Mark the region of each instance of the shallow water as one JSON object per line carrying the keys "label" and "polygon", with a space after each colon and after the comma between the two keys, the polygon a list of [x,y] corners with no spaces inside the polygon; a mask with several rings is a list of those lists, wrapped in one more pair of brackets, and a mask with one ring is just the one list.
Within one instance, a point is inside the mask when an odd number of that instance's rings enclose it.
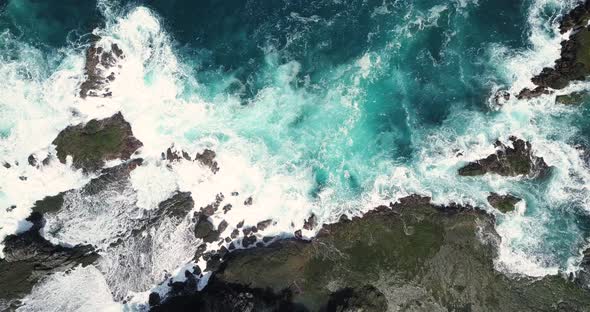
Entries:
{"label": "shallow water", "polygon": [[[65,1],[56,6],[39,1],[9,0],[0,4],[0,160],[15,164],[9,169],[0,166],[0,207],[18,205],[16,210],[0,212],[2,237],[27,226],[22,222],[35,200],[83,185],[90,178],[59,163],[38,170],[26,165],[28,154],[46,155],[54,148],[49,144],[66,125],[108,116],[120,110],[132,126],[135,136],[145,144],[140,154],[147,162],[133,172],[128,196],[98,198],[109,206],[151,209],[176,191],[192,191],[196,209],[213,201],[221,191],[235,207],[224,217],[232,226],[244,219],[247,225],[271,218],[277,222],[264,233],[290,236],[313,211],[321,222],[335,222],[342,213],[355,214],[413,193],[431,196],[435,202],[472,204],[494,212],[485,199],[490,192],[511,193],[526,200],[515,212],[497,216],[502,243],[496,268],[507,272],[539,276],[573,270],[590,234],[588,219],[590,173],[583,150],[590,130],[588,106],[562,107],[554,104],[554,97],[525,101],[510,100],[499,109],[491,104],[491,96],[501,87],[515,93],[529,84],[530,77],[558,57],[560,39],[555,18],[574,5],[575,1],[542,0],[528,1],[457,0],[385,1],[190,1],[100,1],[96,3]],[[92,243],[104,251],[98,270],[79,273],[107,279],[109,286],[123,281],[116,275],[118,251],[105,248],[118,230],[129,228],[125,218],[114,220],[113,209],[92,209],[81,199],[76,213],[64,211],[48,220],[48,225],[64,223],[59,233],[44,233],[52,241],[63,244]],[[555,167],[550,178],[540,181],[495,176],[459,177],[455,172],[465,163],[491,154],[496,138],[506,142],[511,134],[530,140],[537,155]],[[127,55],[112,87],[113,98],[80,100],[76,92],[83,75],[84,52],[91,32],[119,45]],[[195,163],[182,163],[169,170],[157,159],[171,145],[194,154],[207,147],[217,151],[220,170],[216,175]],[[132,294],[148,291],[150,282],[183,266],[192,256],[183,259],[156,257],[143,289],[130,289]],[[195,243],[177,234],[176,250],[191,249]],[[248,195],[254,198],[253,206],[242,205]],[[67,283],[56,276],[46,283]],[[576,84],[570,89],[586,89],[586,84]],[[235,198],[227,196],[235,190],[241,194]]]}

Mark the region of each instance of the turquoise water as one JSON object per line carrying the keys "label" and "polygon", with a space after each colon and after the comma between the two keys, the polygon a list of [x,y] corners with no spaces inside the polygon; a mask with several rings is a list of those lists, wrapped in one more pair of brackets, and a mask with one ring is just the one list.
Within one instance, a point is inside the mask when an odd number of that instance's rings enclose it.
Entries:
{"label": "turquoise water", "polygon": [[[571,270],[590,235],[589,209],[590,194],[586,188],[590,176],[584,154],[590,129],[588,106],[565,108],[555,106],[551,97],[535,102],[511,100],[501,108],[490,106],[490,97],[499,87],[517,92],[535,71],[550,64],[558,54],[557,16],[574,5],[575,1],[528,0],[379,1],[209,1],[59,1],[59,5],[43,1],[9,0],[0,5],[2,79],[13,83],[7,87],[18,92],[26,106],[15,105],[9,96],[0,96],[0,145],[5,154],[0,159],[14,157],[24,159],[34,147],[20,148],[23,138],[12,133],[36,115],[42,123],[56,115],[66,121],[69,106],[81,109],[87,104],[77,102],[72,85],[65,83],[59,99],[47,98],[47,82],[80,71],[89,32],[97,28],[99,34],[121,43],[130,61],[121,68],[140,68],[137,93],[133,88],[119,98],[115,91],[112,103],[118,103],[146,145],[165,140],[184,146],[214,146],[221,156],[240,155],[247,160],[244,168],[235,168],[236,181],[243,175],[254,175],[247,187],[280,198],[257,207],[288,226],[277,230],[289,232],[290,218],[305,216],[309,209],[326,222],[335,221],[342,212],[358,213],[376,205],[413,193],[432,196],[437,203],[462,202],[490,209],[485,199],[490,191],[509,192],[525,199],[527,205],[511,215],[496,215],[503,242],[497,268],[510,272],[534,275],[555,274],[559,270]],[[463,163],[488,155],[496,138],[505,141],[512,133],[531,141],[537,152],[556,168],[550,178],[540,181],[492,176],[469,178],[458,177],[455,172]],[[206,105],[206,117],[190,116]],[[285,197],[303,205],[282,205]],[[181,113],[172,113],[170,107],[179,107]],[[59,123],[51,131],[59,131]]]}

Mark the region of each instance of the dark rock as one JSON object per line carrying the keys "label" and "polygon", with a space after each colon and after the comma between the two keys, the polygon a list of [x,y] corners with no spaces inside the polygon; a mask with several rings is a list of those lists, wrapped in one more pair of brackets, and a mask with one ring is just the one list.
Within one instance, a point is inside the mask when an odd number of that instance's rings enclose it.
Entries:
{"label": "dark rock", "polygon": [[58,159],[64,164],[68,155],[73,156],[73,166],[76,168],[81,168],[87,171],[94,171],[103,167],[105,161],[117,159],[127,160],[143,144],[134,137],[129,123],[125,121],[121,113],[117,113],[111,117],[100,120],[93,119],[87,123],[68,127],[62,131],[53,142],[56,147]]}
{"label": "dark rock", "polygon": [[192,160],[190,156],[187,152],[183,151],[182,150],[182,155],[184,159],[190,161]]}
{"label": "dark rock", "polygon": [[384,294],[372,285],[368,285],[358,288],[344,288],[330,295],[326,310],[327,311],[352,312],[363,311],[386,312],[388,308],[387,300]]}
{"label": "dark rock", "polygon": [[294,233],[294,237],[297,239],[302,239],[303,235],[302,237],[302,231],[300,230],[296,230]]}
{"label": "dark rock", "polygon": [[582,260],[580,264],[580,268],[578,271],[574,280],[576,284],[583,288],[587,290],[590,290],[590,247],[583,252],[583,256]]}
{"label": "dark rock", "polygon": [[[457,205],[437,206],[427,203],[428,197],[415,196],[367,213],[364,217],[341,223],[324,225],[317,236],[310,241],[289,239],[275,242],[264,248],[233,250],[203,291],[189,296],[170,298],[162,304],[167,310],[178,309],[201,311],[467,311],[553,311],[558,306],[569,311],[584,311],[590,309],[590,297],[586,291],[558,276],[550,276],[543,278],[510,278],[494,270],[494,260],[497,256],[497,244],[500,239],[494,229],[495,219],[480,210]],[[241,297],[248,300],[236,300],[236,293],[249,293]],[[414,235],[405,235],[408,227],[415,228]]]}
{"label": "dark rock", "polygon": [[214,230],[213,224],[209,221],[207,216],[203,215],[200,215],[194,229],[195,237],[201,239],[205,242],[209,243],[213,242],[217,240],[219,236],[218,232]]}
{"label": "dark rock", "polygon": [[201,275],[202,272],[200,267],[197,265],[196,264],[193,268],[193,274],[197,276]]}
{"label": "dark rock", "polygon": [[3,162],[3,166],[8,169],[12,168],[11,167],[11,165],[7,162]]}
{"label": "dark rock", "polygon": [[506,101],[510,100],[511,95],[510,94],[508,91],[504,90],[498,90],[494,95],[494,104],[499,106],[503,105]]}
{"label": "dark rock", "polygon": [[198,259],[201,257],[206,250],[207,248],[206,244],[203,243],[198,246],[193,259],[197,260]]}
{"label": "dark rock", "polygon": [[571,30],[577,30],[587,25],[590,18],[590,1],[586,1],[577,6],[569,12],[561,19],[559,28],[562,35],[567,32]]}
{"label": "dark rock", "polygon": [[239,231],[238,229],[234,229],[230,235],[231,238],[234,239],[238,237],[239,235]]}
{"label": "dark rock", "polygon": [[286,291],[278,295],[270,291],[262,289],[253,289],[243,285],[233,285],[214,281],[208,283],[205,289],[190,296],[181,296],[171,297],[166,300],[160,305],[152,308],[150,311],[154,312],[175,311],[191,311],[212,312],[231,311],[240,312],[273,311],[302,312],[307,311],[298,304],[292,303],[290,299],[290,292]]}
{"label": "dark rock", "polygon": [[540,86],[530,90],[529,88],[525,88],[518,93],[516,97],[520,100],[525,99],[530,99],[538,97],[542,95],[547,95],[552,94],[552,91],[547,90],[547,88],[542,86]]}
{"label": "dark rock", "polygon": [[236,248],[234,243],[233,242],[229,244],[228,249],[230,251],[234,250]]}
{"label": "dark rock", "polygon": [[521,199],[510,194],[504,195],[500,195],[496,193],[491,193],[487,198],[490,205],[504,213],[510,212],[514,210],[517,203],[521,201]]}
{"label": "dark rock", "polygon": [[217,271],[219,268],[221,264],[221,256],[218,254],[213,254],[207,262],[205,271]]}
{"label": "dark rock", "polygon": [[216,153],[214,151],[207,149],[206,149],[201,153],[197,153],[196,157],[195,155],[195,160],[199,162],[205,166],[209,167],[210,169],[214,174],[218,172],[219,168],[218,163],[213,159],[216,157]]}
{"label": "dark rock", "polygon": [[232,205],[231,204],[227,204],[222,208],[224,212],[224,214],[230,211],[232,207]]}
{"label": "dark rock", "polygon": [[231,192],[231,195],[234,196],[238,196],[239,194],[240,193],[233,191],[235,192]]}
{"label": "dark rock", "polygon": [[560,58],[555,61],[555,65],[551,68],[547,67],[542,69],[541,73],[531,79],[534,84],[541,87],[556,89],[562,89],[569,85],[571,81],[583,81],[590,72],[590,58],[589,54],[590,48],[590,29],[586,26],[589,16],[586,8],[587,4],[585,4],[577,7],[563,18],[560,28],[563,32],[573,29],[574,31],[567,40],[561,41],[561,53]]}
{"label": "dark rock", "polygon": [[86,56],[85,71],[86,79],[80,86],[80,97],[85,98],[89,96],[94,97],[107,97],[112,95],[108,88],[109,82],[115,80],[115,75],[110,69],[116,66],[120,59],[124,59],[123,51],[115,44],[110,44],[110,52],[97,45],[98,38],[86,51]]}
{"label": "dark rock", "polygon": [[28,178],[25,176],[19,176],[19,179],[22,181],[27,181]]}
{"label": "dark rock", "polygon": [[247,236],[253,232],[253,229],[256,227],[247,227],[242,230],[242,231],[245,237],[246,236]]}
{"label": "dark rock", "polygon": [[243,220],[239,222],[236,227],[239,229],[239,228],[243,227],[244,223],[244,220]]}
{"label": "dark rock", "polygon": [[257,230],[264,231],[270,224],[271,226],[272,220],[270,219],[268,219],[257,223],[257,227],[256,225]]}
{"label": "dark rock", "polygon": [[182,158],[179,153],[176,152],[171,149],[173,148],[169,148],[166,150],[165,159],[172,162],[173,162],[181,160]]}
{"label": "dark rock", "polygon": [[304,225],[303,228],[307,230],[311,230],[316,227],[317,223],[317,217],[312,213],[308,219],[304,221]]}
{"label": "dark rock", "polygon": [[159,305],[161,301],[160,295],[158,293],[152,292],[149,296],[148,303],[151,307]]}
{"label": "dark rock", "polygon": [[229,237],[227,237],[223,240],[227,243],[228,243],[232,241],[233,240]]}
{"label": "dark rock", "polygon": [[244,205],[252,205],[253,201],[252,197],[248,197],[244,202]]}
{"label": "dark rock", "polygon": [[63,272],[79,265],[86,266],[96,261],[98,257],[91,246],[83,245],[71,247],[55,246],[45,239],[39,232],[44,226],[45,222],[41,213],[33,212],[27,219],[33,226],[27,231],[20,234],[7,236],[4,242],[4,259],[0,259],[0,301],[6,303],[22,297],[27,294],[38,281],[47,276],[57,272]]}
{"label": "dark rock", "polygon": [[247,236],[242,239],[242,245],[244,248],[248,248],[248,247],[253,245],[256,243],[257,239],[255,236]]}
{"label": "dark rock", "polygon": [[30,166],[36,167],[38,164],[38,162],[35,156],[34,155],[30,155],[28,158],[28,162]]}
{"label": "dark rock", "polygon": [[8,212],[10,212],[17,208],[17,207],[16,205],[12,205],[5,210]]}
{"label": "dark rock", "polygon": [[497,150],[495,154],[492,154],[485,158],[470,163],[459,169],[458,173],[462,176],[474,176],[483,175],[487,173],[493,173],[505,176],[511,176],[526,175],[532,178],[545,176],[548,172],[549,168],[542,157],[537,157],[532,154],[531,144],[515,137],[510,137],[513,147],[507,146],[497,140],[496,144]]}
{"label": "dark rock", "polygon": [[225,246],[223,246],[216,252],[219,254],[222,259],[227,255],[229,251],[228,250]]}
{"label": "dark rock", "polygon": [[222,220],[218,226],[218,231],[219,233],[223,233],[226,229],[228,225],[227,221],[223,220],[223,222]]}

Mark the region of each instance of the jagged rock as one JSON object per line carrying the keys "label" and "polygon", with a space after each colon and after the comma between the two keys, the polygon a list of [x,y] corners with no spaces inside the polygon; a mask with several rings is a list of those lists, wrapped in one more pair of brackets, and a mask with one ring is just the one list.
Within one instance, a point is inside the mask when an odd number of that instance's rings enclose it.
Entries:
{"label": "jagged rock", "polygon": [[161,301],[161,298],[159,294],[154,292],[150,293],[148,303],[151,307],[159,305]]}
{"label": "jagged rock", "polygon": [[239,231],[240,230],[234,229],[230,235],[231,238],[234,239],[238,237],[239,235]]}
{"label": "jagged rock", "polygon": [[258,239],[254,236],[248,235],[249,236],[245,236],[242,240],[242,246],[245,248],[247,248],[255,244],[257,240]]}
{"label": "jagged rock", "polygon": [[504,213],[510,212],[514,210],[517,203],[521,201],[521,199],[510,194],[502,195],[495,193],[491,193],[487,198],[487,199],[491,206],[499,210]]}
{"label": "jagged rock", "polygon": [[587,10],[588,2],[584,3],[586,4],[577,7],[564,17],[560,26],[561,31],[564,32],[574,29],[568,40],[561,41],[561,52],[560,57],[552,68],[546,67],[537,75],[531,79],[534,84],[540,87],[556,89],[562,89],[569,85],[570,81],[583,81],[590,72],[590,59],[589,55],[590,47],[590,30],[586,25],[590,15]]}
{"label": "jagged rock", "polygon": [[104,166],[105,161],[117,159],[128,160],[135,151],[144,145],[134,137],[129,123],[125,121],[121,113],[117,113],[111,117],[100,120],[93,119],[87,123],[68,127],[62,131],[53,142],[56,147],[58,159],[64,164],[68,155],[73,156],[73,166],[76,168],[81,168],[87,171],[96,171]]}
{"label": "jagged rock", "polygon": [[[356,311],[364,307],[368,311],[537,311],[554,310],[558,307],[573,311],[584,311],[590,309],[590,297],[586,291],[558,276],[530,279],[523,277],[512,279],[495,271],[493,262],[497,255],[498,236],[494,229],[495,219],[481,210],[456,205],[438,206],[430,204],[428,198],[414,196],[375,210],[362,217],[342,223],[324,225],[316,237],[309,242],[300,240],[280,240],[264,248],[234,250],[211,278],[203,291],[187,296],[167,298],[156,311],[169,311],[176,309],[202,311],[323,311]],[[406,235],[408,226],[415,229],[411,235]]]}
{"label": "jagged rock", "polygon": [[239,222],[238,223],[236,226],[238,229],[242,227],[243,227],[244,223],[244,220],[243,220]]}
{"label": "jagged rock", "polygon": [[218,231],[219,233],[223,233],[226,229],[228,225],[228,222],[224,220],[223,221],[222,220],[218,226]]}
{"label": "jagged rock", "polygon": [[272,221],[271,219],[268,219],[257,223],[257,227],[256,225],[257,230],[264,231],[267,227],[271,225]]}
{"label": "jagged rock", "polygon": [[583,257],[580,266],[580,270],[577,272],[575,280],[576,284],[577,284],[581,287],[587,290],[590,290],[590,247],[583,252]]}
{"label": "jagged rock", "polygon": [[10,169],[11,167],[11,165],[7,162],[3,162],[3,167],[7,168],[5,169]]}
{"label": "jagged rock", "polygon": [[244,205],[252,205],[253,201],[252,197],[248,197],[244,202]]}
{"label": "jagged rock", "polygon": [[214,174],[218,172],[219,170],[218,163],[213,159],[216,157],[216,153],[214,151],[207,149],[206,149],[201,153],[197,153],[196,157],[195,155],[195,160],[199,162],[205,166],[209,167]]}
{"label": "jagged rock", "polygon": [[227,204],[222,208],[224,212],[224,214],[230,211],[232,207],[232,205],[231,204]]}
{"label": "jagged rock", "polygon": [[35,156],[34,155],[30,155],[28,158],[28,162],[30,166],[36,167],[38,164],[38,162]]}
{"label": "jagged rock", "polygon": [[97,44],[100,38],[95,38],[95,40],[92,44],[86,51],[86,61],[84,70],[85,70],[86,79],[80,86],[80,92],[79,94],[81,98],[92,97],[107,97],[112,95],[108,88],[108,84],[115,79],[115,75],[112,69],[118,64],[119,60],[124,58],[123,52],[116,43],[110,44],[110,50],[106,50]]}
{"label": "jagged rock", "polygon": [[232,192],[231,191],[231,196],[238,196],[239,194],[239,192],[234,192],[236,191]]}
{"label": "jagged rock", "polygon": [[495,145],[497,149],[496,153],[492,154],[485,158],[470,163],[459,169],[458,173],[462,176],[474,176],[483,175],[487,173],[495,173],[504,176],[511,176],[526,175],[530,177],[538,177],[543,176],[548,173],[549,168],[542,157],[537,157],[532,154],[531,144],[515,137],[510,137],[513,147],[505,145],[498,140]]}
{"label": "jagged rock", "polygon": [[194,233],[196,238],[203,239],[204,242],[209,243],[216,241],[219,237],[219,232],[215,231],[212,223],[208,219],[207,215],[199,215],[198,220],[195,226]]}
{"label": "jagged rock", "polygon": [[317,217],[312,213],[308,219],[304,221],[304,225],[303,228],[307,230],[311,230],[316,227],[317,223]]}
{"label": "jagged rock", "polygon": [[520,100],[523,99],[530,99],[538,97],[542,95],[545,95],[552,94],[552,91],[546,89],[548,88],[541,86],[540,86],[530,90],[529,88],[525,88],[518,93],[516,97]]}
{"label": "jagged rock", "polygon": [[573,9],[569,12],[561,19],[560,24],[560,32],[563,34],[571,30],[576,30],[587,25],[590,18],[590,1],[585,1],[584,3],[580,4]]}
{"label": "jagged rock", "polygon": [[[39,280],[53,273],[66,271],[78,265],[86,266],[96,261],[98,257],[91,246],[85,245],[70,247],[56,246],[47,241],[39,232],[44,226],[45,222],[43,216],[40,212],[34,212],[26,219],[33,224],[30,229],[23,233],[6,237],[4,251],[5,258],[0,260],[0,301],[7,303],[26,295]],[[51,198],[48,202],[40,201],[36,204],[50,206],[55,199]],[[60,208],[49,208],[49,210]]]}

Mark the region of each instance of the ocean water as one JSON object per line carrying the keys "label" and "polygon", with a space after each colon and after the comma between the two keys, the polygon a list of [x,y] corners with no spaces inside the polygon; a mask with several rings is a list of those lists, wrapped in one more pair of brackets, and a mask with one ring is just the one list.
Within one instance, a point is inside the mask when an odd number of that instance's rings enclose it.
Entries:
{"label": "ocean water", "polygon": [[[37,169],[25,164],[30,153],[42,159],[55,149],[51,142],[65,126],[122,112],[145,147],[139,151],[146,163],[132,172],[131,182],[116,196],[85,200],[72,195],[66,199],[75,210],[63,211],[47,220],[47,228],[60,224],[60,230],[43,233],[56,244],[95,244],[103,257],[95,266],[52,277],[34,289],[23,308],[34,310],[41,299],[58,292],[51,306],[60,307],[63,296],[89,301],[88,292],[101,289],[91,303],[102,300],[114,309],[135,309],[162,280],[165,272],[178,272],[190,262],[197,242],[184,235],[190,225],[161,229],[161,250],[154,252],[143,277],[130,281],[123,277],[127,271],[116,259],[135,250],[110,249],[108,244],[131,225],[131,209],[151,209],[177,191],[192,191],[196,209],[212,202],[220,191],[234,207],[227,215],[213,216],[215,222],[229,221],[230,229],[243,219],[248,226],[269,218],[275,221],[263,234],[291,236],[313,212],[321,223],[337,221],[342,213],[355,215],[413,193],[431,196],[436,203],[472,204],[496,213],[485,200],[489,192],[510,193],[525,199],[514,213],[496,215],[502,241],[495,267],[502,272],[538,276],[574,271],[590,238],[590,173],[587,153],[590,118],[589,106],[567,107],[556,105],[554,95],[527,101],[512,98],[499,108],[491,100],[499,88],[515,93],[531,85],[529,78],[559,57],[559,42],[568,36],[557,31],[557,18],[577,3],[573,0],[456,0],[270,1],[236,0],[70,1],[0,0],[0,162],[11,162],[12,168],[0,167],[0,237],[26,229],[24,220],[35,200],[83,185],[92,178],[59,163]],[[531,141],[536,154],[554,168],[550,177],[541,181],[496,176],[460,177],[455,173],[464,163],[490,155],[496,138],[506,142],[511,134]],[[117,43],[125,53],[109,98],[78,98],[78,86],[83,79],[84,53],[92,34],[101,36],[101,44]],[[169,146],[195,154],[205,148],[215,149],[220,170],[216,175],[196,163],[182,162],[168,169],[158,158]],[[74,293],[59,293],[62,285],[80,283]],[[576,83],[563,92],[589,88],[587,83]],[[252,207],[242,204],[247,196],[254,198]],[[125,307],[112,301],[126,296]],[[92,280],[87,288],[79,280]],[[308,238],[314,235],[313,231],[303,231]],[[241,196],[228,196],[236,190]]]}

